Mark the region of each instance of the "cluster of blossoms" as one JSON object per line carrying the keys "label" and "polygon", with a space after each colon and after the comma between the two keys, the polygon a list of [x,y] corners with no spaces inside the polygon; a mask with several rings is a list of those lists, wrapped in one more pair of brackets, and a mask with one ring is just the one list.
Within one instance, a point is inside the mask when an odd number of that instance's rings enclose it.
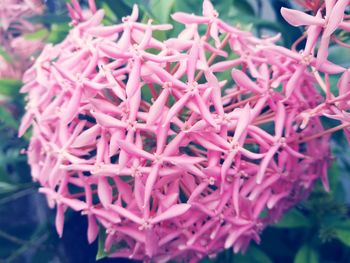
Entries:
{"label": "cluster of blossoms", "polygon": [[323,0],[295,0],[293,1],[297,3],[301,6],[306,10],[308,11],[312,11],[313,13],[317,13],[317,12],[321,7],[323,3]]}
{"label": "cluster of blossoms", "polygon": [[41,14],[43,11],[42,1],[38,0],[0,0],[0,46],[9,57],[1,56],[0,54],[0,78],[21,79],[23,72],[31,65],[30,56],[44,46],[40,40],[30,40],[25,38],[22,34],[34,32],[39,28],[27,21],[26,18],[35,15]]}
{"label": "cluster of blossoms", "polygon": [[[28,150],[28,156],[33,178],[41,184],[40,192],[46,195],[51,207],[57,207],[56,226],[59,235],[63,234],[64,214],[68,207],[85,215],[88,220],[87,241],[94,242],[101,228],[106,232],[105,249],[111,257],[123,257],[160,262],[176,259],[195,262],[204,256],[216,254],[225,248],[233,247],[235,252],[247,250],[251,240],[260,241],[260,233],[269,224],[275,222],[291,207],[307,196],[316,180],[320,179],[328,191],[327,170],[330,163],[330,133],[336,130],[349,128],[349,69],[329,62],[324,55],[315,56],[317,39],[322,38],[318,54],[325,54],[326,39],[338,28],[347,30],[347,22],[333,14],[343,14],[350,1],[332,1],[320,10],[315,18],[297,11],[282,9],[282,15],[294,25],[308,24],[305,49],[299,53],[274,44],[280,36],[261,39],[221,21],[209,0],[203,0],[203,17],[179,12],[172,15],[173,20],[184,24],[185,28],[178,36],[161,42],[152,36],[154,31],[171,29],[171,25],[154,25],[151,20],[144,24],[137,22],[139,9],[135,6],[131,15],[124,18],[120,25],[102,26],[103,11],[99,10],[90,18],[76,23],[65,40],[57,45],[47,45],[32,67],[25,74],[23,92],[28,94],[27,111],[19,131],[20,136],[32,125],[32,136]],[[343,124],[326,131],[321,122],[322,116],[338,119]],[[336,95],[330,91],[329,78],[330,74],[341,74]],[[81,12],[70,10],[78,19]]]}

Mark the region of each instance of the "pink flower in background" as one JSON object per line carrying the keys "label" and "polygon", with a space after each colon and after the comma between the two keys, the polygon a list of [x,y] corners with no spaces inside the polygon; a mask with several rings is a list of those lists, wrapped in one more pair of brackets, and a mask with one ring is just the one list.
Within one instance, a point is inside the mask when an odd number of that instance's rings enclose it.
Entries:
{"label": "pink flower in background", "polygon": [[314,12],[312,13],[316,13],[317,11],[322,5],[324,1],[325,0],[293,0],[297,3],[303,7],[307,10],[310,10]]}
{"label": "pink flower in background", "polygon": [[[27,40],[22,34],[34,32],[40,28],[40,27],[34,25],[27,21],[26,18],[32,16],[37,15],[42,13],[44,7],[41,0],[0,0],[0,45],[11,59],[5,63],[5,61],[1,61],[0,72],[0,78],[8,77],[12,78],[21,79],[23,73],[31,64],[30,58],[43,47],[43,43],[39,40]],[[16,74],[12,73],[16,72]]]}
{"label": "pink flower in background", "polygon": [[349,32],[350,30],[350,20],[344,20],[345,12],[349,5],[350,1],[348,0],[325,0],[325,11],[325,16],[322,18],[317,15],[314,17],[305,13],[301,11],[284,8],[281,9],[281,14],[291,25],[296,26],[316,26],[323,30],[322,35],[320,40],[320,44],[319,49],[317,53],[317,65],[320,66],[327,60],[329,43],[331,39],[332,34],[338,29],[342,29]]}
{"label": "pink flower in background", "polygon": [[3,57],[0,54],[0,79],[20,79],[21,77],[22,72],[15,67],[14,64],[7,60]]}
{"label": "pink flower in background", "polygon": [[[314,49],[320,35],[317,28],[326,24],[324,18],[315,17],[284,10],[282,14],[295,24],[309,24],[316,27],[310,29],[305,53],[298,53],[276,45],[277,37],[261,39],[223,22],[209,1],[204,1],[203,17],[176,12],[172,17],[186,26],[178,36],[162,42],[153,37],[154,31],[171,29],[172,25],[154,25],[151,20],[146,24],[138,22],[138,7],[134,6],[133,12],[118,25],[106,26],[101,25],[104,13],[90,4],[93,16],[85,18],[76,0],[69,9],[75,25],[65,40],[57,45],[47,45],[32,67],[25,74],[22,92],[27,94],[27,109],[19,131],[21,137],[31,125],[32,136],[28,150],[28,158],[34,180],[41,184],[40,192],[47,196],[50,207],[57,207],[56,228],[60,236],[64,233],[64,213],[70,208],[88,217],[87,239],[91,243],[97,238],[100,229],[106,231],[105,249],[110,257],[122,257],[163,262],[173,259],[196,262],[206,255],[214,255],[226,248],[233,248],[235,252],[246,250],[252,240],[259,243],[261,231],[269,224],[276,222],[288,209],[307,197],[317,179],[321,179],[325,189],[329,190],[326,170],[329,166],[329,131],[323,128],[320,117],[325,115],[345,122],[331,131],[349,127],[346,101],[349,81],[347,69],[330,63],[317,66]],[[320,72],[327,76],[342,72],[338,97],[330,92],[328,77],[324,80]],[[228,61],[227,57],[234,54],[235,59]],[[207,28],[203,35],[199,27]],[[343,22],[333,24],[339,27]]]}
{"label": "pink flower in background", "polygon": [[0,0],[0,25],[3,30],[7,31],[10,27],[19,28],[27,27],[31,28],[33,26],[29,23],[24,21],[24,17],[29,17],[43,12],[43,7],[42,1],[38,0]]}

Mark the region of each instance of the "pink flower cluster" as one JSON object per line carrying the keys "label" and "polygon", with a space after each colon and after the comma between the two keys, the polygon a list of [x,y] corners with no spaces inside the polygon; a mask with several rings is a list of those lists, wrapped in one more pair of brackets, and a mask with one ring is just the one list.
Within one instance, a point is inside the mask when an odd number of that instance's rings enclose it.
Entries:
{"label": "pink flower cluster", "polygon": [[[123,257],[164,262],[174,259],[196,262],[204,256],[216,254],[225,248],[233,248],[235,252],[247,250],[251,240],[260,241],[260,233],[267,225],[275,222],[291,207],[307,196],[316,180],[320,178],[328,191],[327,169],[330,163],[330,132],[349,127],[349,70],[327,61],[325,57],[315,55],[317,38],[329,38],[336,28],[345,29],[346,21],[331,22],[319,12],[315,19],[296,11],[282,9],[283,15],[295,25],[308,23],[306,47],[299,53],[274,44],[280,36],[260,39],[221,20],[209,0],[203,0],[203,17],[179,12],[172,15],[172,19],[185,25],[179,36],[160,42],[152,36],[154,31],[171,29],[172,25],[154,25],[150,19],[147,24],[137,22],[139,9],[135,5],[133,11],[120,25],[102,26],[103,11],[99,10],[90,19],[76,24],[64,41],[57,45],[47,45],[32,67],[25,74],[23,92],[28,94],[28,106],[19,131],[20,136],[32,125],[32,136],[28,150],[28,156],[33,178],[41,184],[40,192],[46,195],[51,207],[57,207],[56,227],[60,237],[63,233],[64,215],[68,208],[81,212],[88,220],[87,241],[94,242],[100,230],[106,232],[105,249],[111,257]],[[321,122],[321,115],[337,119],[344,123],[326,131]],[[342,14],[349,1],[340,0],[327,7],[327,12]],[[341,74],[337,94],[331,94],[329,80],[330,74]],[[324,48],[328,41],[320,42]]]}
{"label": "pink flower cluster", "polygon": [[35,52],[44,46],[40,40],[29,40],[24,37],[23,34],[36,31],[39,28],[29,22],[24,18],[43,13],[43,6],[41,0],[0,0],[0,46],[9,57],[0,56],[0,78],[4,78],[21,79],[23,73],[31,64],[30,57]]}

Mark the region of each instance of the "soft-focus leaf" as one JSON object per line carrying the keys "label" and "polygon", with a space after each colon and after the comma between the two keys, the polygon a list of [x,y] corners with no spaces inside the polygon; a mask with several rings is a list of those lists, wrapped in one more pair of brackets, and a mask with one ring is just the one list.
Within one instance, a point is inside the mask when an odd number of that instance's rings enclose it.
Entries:
{"label": "soft-focus leaf", "polygon": [[47,14],[49,13],[38,16],[35,16],[28,19],[29,21],[30,22],[34,24],[47,24],[64,23],[68,23],[70,22],[70,18],[65,14]]}
{"label": "soft-focus leaf", "polygon": [[18,93],[18,91],[22,84],[21,81],[13,79],[0,79],[0,93],[1,95],[10,96],[16,96]]}
{"label": "soft-focus leaf", "polygon": [[48,34],[48,30],[44,28],[41,29],[34,32],[24,34],[25,39],[32,40],[40,40],[45,38]]}
{"label": "soft-focus leaf", "polygon": [[254,16],[255,12],[253,7],[252,6],[248,1],[244,0],[234,0],[233,3],[236,10],[237,8],[238,13],[242,13]]}
{"label": "soft-focus leaf", "polygon": [[330,187],[332,193],[335,193],[337,189],[339,176],[340,171],[339,170],[338,163],[335,161],[334,161],[328,171],[328,175]]}
{"label": "soft-focus leaf", "polygon": [[[110,9],[114,12],[115,16],[119,18],[117,19],[121,20],[122,17],[130,15],[131,13],[133,3],[140,4],[137,2],[142,2],[140,1],[125,1],[127,0],[120,1],[110,0],[107,0],[103,1],[105,5],[108,5]],[[98,6],[99,5],[99,1],[97,1]]]}
{"label": "soft-focus leaf", "polygon": [[189,0],[185,1],[176,1],[175,4],[175,10],[178,11],[186,12],[190,13],[201,14],[202,1],[200,0]]}
{"label": "soft-focus leaf", "polygon": [[283,216],[283,217],[277,224],[273,225],[273,227],[280,228],[291,228],[308,227],[310,226],[310,222],[302,213],[295,209],[293,209],[291,210]]}
{"label": "soft-focus leaf", "polygon": [[347,246],[350,247],[350,220],[346,220],[346,221],[338,223],[339,224],[335,225],[336,235],[337,239],[338,239]]}
{"label": "soft-focus leaf", "polygon": [[0,124],[4,124],[9,127],[11,128],[18,129],[19,125],[17,120],[4,108],[0,106]]}
{"label": "soft-focus leaf", "polygon": [[294,263],[318,263],[319,261],[319,256],[317,252],[307,244],[306,244],[302,246],[297,253],[294,260]]}
{"label": "soft-focus leaf", "polygon": [[102,228],[101,227],[99,232],[98,239],[98,250],[96,256],[96,260],[100,260],[108,256],[109,255],[105,252],[105,248],[104,246],[106,237],[106,233],[104,229]]}
{"label": "soft-focus leaf", "polygon": [[12,192],[18,189],[16,184],[10,184],[5,182],[1,182],[0,180],[0,194],[2,194]]}
{"label": "soft-focus leaf", "polygon": [[68,33],[68,32],[70,29],[69,25],[65,23],[55,23],[51,25],[51,29],[49,34],[48,37],[47,41],[53,43],[57,43],[61,41],[65,38]]}
{"label": "soft-focus leaf", "polygon": [[109,21],[113,21],[113,22],[117,21],[117,17],[113,11],[110,7],[110,6],[103,2],[101,6],[105,13],[105,18],[103,19],[108,19]]}
{"label": "soft-focus leaf", "polygon": [[11,56],[8,54],[2,46],[0,46],[0,57],[4,58],[7,62],[11,62],[12,60]]}
{"label": "soft-focus leaf", "polygon": [[170,16],[170,14],[175,2],[175,0],[166,0],[168,1],[160,0],[151,0],[151,4],[152,8],[151,8],[154,18],[160,23],[168,23]]}
{"label": "soft-focus leaf", "polygon": [[238,254],[234,256],[234,263],[272,263],[272,261],[266,253],[259,248],[255,246],[250,246],[250,247],[247,252],[243,255],[242,254]]}

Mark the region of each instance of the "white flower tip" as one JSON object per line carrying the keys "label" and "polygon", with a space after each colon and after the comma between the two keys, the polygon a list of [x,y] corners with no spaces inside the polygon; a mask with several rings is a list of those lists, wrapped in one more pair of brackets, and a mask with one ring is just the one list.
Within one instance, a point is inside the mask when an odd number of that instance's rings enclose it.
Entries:
{"label": "white flower tip", "polygon": [[274,207],[274,203],[270,201],[267,202],[267,207],[268,209],[272,209]]}

